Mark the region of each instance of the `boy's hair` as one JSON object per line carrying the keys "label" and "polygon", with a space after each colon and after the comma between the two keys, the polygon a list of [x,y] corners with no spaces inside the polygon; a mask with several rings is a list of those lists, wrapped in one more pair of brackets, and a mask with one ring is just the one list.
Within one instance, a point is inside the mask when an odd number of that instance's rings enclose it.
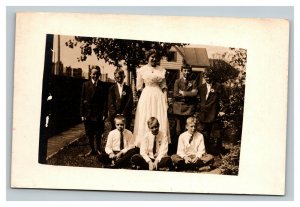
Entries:
{"label": "boy's hair", "polygon": [[213,69],[209,68],[205,70],[203,76],[213,78],[213,74],[214,75],[212,70]]}
{"label": "boy's hair", "polygon": [[116,123],[116,120],[121,120],[124,124],[125,122],[125,117],[123,115],[117,114],[114,119],[114,123]]}
{"label": "boy's hair", "polygon": [[94,69],[98,71],[101,76],[101,70],[99,66],[97,65],[92,65],[90,69],[93,70]]}
{"label": "boy's hair", "polygon": [[118,68],[114,71],[114,75],[118,74],[121,75],[121,74],[125,75],[124,70],[120,68]]}
{"label": "boy's hair", "polygon": [[197,119],[194,117],[189,117],[188,119],[187,117],[186,124],[187,125],[192,124],[192,123],[196,124],[197,123]]}
{"label": "boy's hair", "polygon": [[149,128],[156,123],[159,125],[159,122],[157,118],[155,117],[150,117],[147,122],[148,128]]}
{"label": "boy's hair", "polygon": [[190,65],[186,64],[185,64],[181,67],[181,71],[183,71],[183,69],[188,69],[192,71],[192,67]]}

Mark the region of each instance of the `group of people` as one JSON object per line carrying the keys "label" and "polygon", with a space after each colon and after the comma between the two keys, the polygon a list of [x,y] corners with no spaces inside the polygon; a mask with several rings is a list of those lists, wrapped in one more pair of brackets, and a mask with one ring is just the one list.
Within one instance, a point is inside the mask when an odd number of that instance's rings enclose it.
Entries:
{"label": "group of people", "polygon": [[[192,67],[185,65],[181,69],[183,77],[175,81],[173,111],[176,118],[176,135],[171,138],[168,116],[168,100],[167,95],[166,70],[159,65],[161,57],[156,50],[152,49],[147,53],[148,63],[137,70],[137,94],[139,98],[135,114],[133,133],[129,130],[132,122],[133,96],[131,88],[124,83],[125,75],[123,69],[116,69],[114,75],[116,83],[107,91],[100,79],[100,68],[96,66],[91,67],[91,80],[84,83],[82,88],[81,105],[81,116],[84,123],[91,150],[84,156],[97,155],[100,162],[105,166],[116,168],[121,168],[130,166],[137,169],[162,170],[160,169],[177,170],[202,167],[208,161],[212,160],[208,154],[218,154],[222,146],[221,133],[215,133],[218,126],[218,116],[225,115],[220,109],[222,86],[214,82],[211,71],[207,70],[204,74],[205,84],[198,86],[196,81],[191,78]],[[108,134],[104,152],[100,150],[102,135],[104,131],[104,121],[108,118],[113,129]],[[169,146],[173,146],[172,155]],[[196,97],[200,95],[200,103]],[[198,118],[194,117],[197,112]]]}

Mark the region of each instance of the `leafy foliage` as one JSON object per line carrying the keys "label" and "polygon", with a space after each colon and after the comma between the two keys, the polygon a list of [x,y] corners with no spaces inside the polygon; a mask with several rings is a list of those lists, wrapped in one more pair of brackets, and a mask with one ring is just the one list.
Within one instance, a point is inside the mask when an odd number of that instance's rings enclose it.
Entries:
{"label": "leafy foliage", "polygon": [[240,150],[240,144],[236,145],[231,148],[229,153],[223,156],[222,157],[222,162],[220,167],[222,174],[227,175],[238,175],[239,166]]}
{"label": "leafy foliage", "polygon": [[212,59],[211,61],[212,63],[213,77],[216,82],[220,83],[224,83],[236,78],[238,75],[239,71],[231,65],[226,61],[222,59]]}
{"label": "leafy foliage", "polygon": [[222,121],[224,125],[225,131],[227,130],[227,136],[235,136],[236,141],[240,140],[241,136],[243,119],[244,100],[245,90],[246,67],[247,57],[247,51],[244,49],[240,49],[230,48],[230,52],[226,52],[223,54],[214,54],[214,58],[212,61],[212,66],[214,77],[216,81],[224,84],[227,95],[227,100],[223,100],[223,104],[225,104],[221,107],[226,109],[226,114],[222,117]]}
{"label": "leafy foliage", "polygon": [[140,64],[144,64],[147,62],[145,52],[151,49],[156,49],[160,55],[167,57],[170,55],[169,51],[172,46],[177,46],[181,47],[187,44],[181,43],[176,43],[158,42],[138,40],[128,40],[109,38],[88,37],[76,36],[74,40],[70,40],[65,43],[67,47],[74,48],[79,44],[81,49],[81,57],[78,58],[78,61],[86,61],[88,56],[92,55],[92,51],[96,55],[98,59],[104,59],[106,62],[115,66],[118,68],[121,67],[123,62],[127,66],[129,70],[135,72],[135,70]]}

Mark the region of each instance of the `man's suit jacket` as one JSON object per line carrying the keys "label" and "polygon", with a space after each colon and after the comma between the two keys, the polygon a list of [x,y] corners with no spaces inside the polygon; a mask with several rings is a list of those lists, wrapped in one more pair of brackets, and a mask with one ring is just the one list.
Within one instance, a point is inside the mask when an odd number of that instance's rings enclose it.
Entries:
{"label": "man's suit jacket", "polygon": [[200,121],[206,123],[211,123],[215,121],[220,111],[220,106],[221,98],[224,94],[224,91],[222,85],[217,83],[213,83],[209,94],[206,100],[207,88],[206,83],[205,83],[201,85],[199,90],[200,94]]}
{"label": "man's suit jacket", "polygon": [[99,121],[103,120],[103,117],[106,117],[107,99],[107,93],[105,89],[104,83],[100,81],[98,81],[97,86],[94,85],[91,80],[90,80],[83,83],[82,90],[80,109],[80,113],[82,117],[86,117],[86,120],[95,121]]}
{"label": "man's suit jacket", "polygon": [[122,92],[121,97],[120,96],[117,83],[114,84],[114,85],[110,87],[109,92],[108,105],[109,117],[112,122],[116,114],[122,114],[126,119],[126,123],[131,123],[132,114],[133,106],[133,98],[132,91],[130,87],[124,84]]}
{"label": "man's suit jacket", "polygon": [[[186,82],[184,82],[186,81],[182,78],[175,80],[174,89],[174,96],[175,100],[173,106],[173,113],[179,115],[193,115],[195,111],[195,109],[197,102],[196,96],[191,93],[191,92],[193,89],[197,89],[197,84],[195,80],[190,80]],[[184,96],[183,97],[180,93],[179,95],[179,90],[185,91],[186,95]]]}

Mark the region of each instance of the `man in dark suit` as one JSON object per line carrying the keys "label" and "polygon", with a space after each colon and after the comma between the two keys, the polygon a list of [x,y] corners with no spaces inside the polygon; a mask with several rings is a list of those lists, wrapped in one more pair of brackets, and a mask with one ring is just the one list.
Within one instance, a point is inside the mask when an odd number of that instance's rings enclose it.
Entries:
{"label": "man in dark suit", "polygon": [[224,110],[222,103],[224,99],[225,92],[223,86],[220,84],[215,82],[214,79],[213,74],[211,69],[209,69],[204,72],[204,77],[205,83],[201,85],[199,90],[200,96],[200,105],[199,118],[201,131],[204,136],[205,146],[208,153],[216,155],[221,153],[222,147],[222,140],[221,131],[222,129],[220,117],[225,115]]}
{"label": "man in dark suit", "polygon": [[108,107],[109,115],[109,119],[111,122],[112,129],[115,129],[114,119],[117,114],[123,115],[126,119],[126,124],[125,128],[130,130],[131,123],[132,119],[133,101],[133,97],[131,88],[124,83],[125,73],[124,75],[124,70],[120,69],[116,69],[114,73],[114,77],[116,82],[113,86],[111,86],[109,90]]}
{"label": "man in dark suit", "polygon": [[99,80],[101,74],[99,66],[92,66],[91,71],[91,80],[83,83],[82,90],[81,102],[80,111],[82,120],[85,126],[86,136],[88,137],[89,143],[91,149],[85,156],[95,155],[100,154],[100,147],[102,134],[104,130],[104,120],[106,116],[107,94],[105,88],[104,83]]}

